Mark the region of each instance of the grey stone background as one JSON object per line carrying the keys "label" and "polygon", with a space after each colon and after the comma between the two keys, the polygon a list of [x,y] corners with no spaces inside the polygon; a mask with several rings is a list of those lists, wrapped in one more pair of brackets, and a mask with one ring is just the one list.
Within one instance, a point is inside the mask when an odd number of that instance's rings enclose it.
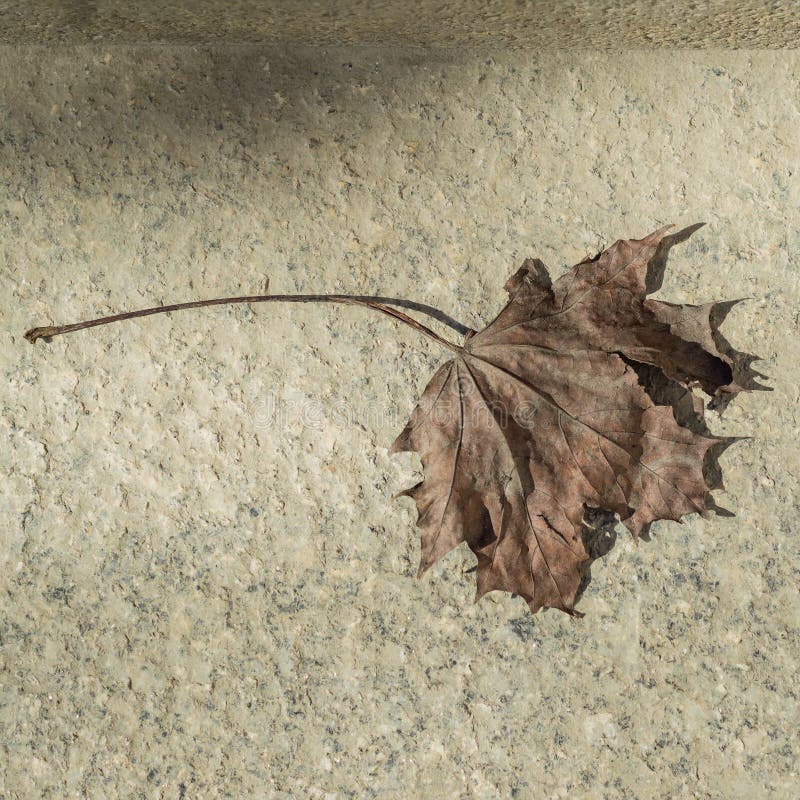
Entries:
{"label": "grey stone background", "polygon": [[[0,559],[0,796],[11,798],[793,798],[798,796],[798,485],[800,57],[797,52],[561,53],[265,46],[131,47],[96,45],[64,48],[8,47],[0,50]],[[504,301],[503,282],[529,255],[544,259],[554,274],[619,237],[639,237],[669,221],[680,227],[708,223],[672,253],[660,298],[682,302],[744,297],[722,329],[735,346],[760,354],[775,391],[743,395],[710,423],[715,433],[751,436],[722,456],[727,490],[715,496],[737,516],[660,523],[637,548],[622,529],[610,554],[595,563],[578,622],[554,611],[531,616],[521,599],[495,593],[473,606],[472,555],[458,549],[416,582],[418,543],[411,501],[390,499],[419,473],[411,455],[389,458],[385,452],[443,354],[435,344],[362,309],[310,307],[211,308],[78,332],[32,348],[21,336],[27,328],[155,304],[263,290],[376,293],[424,301],[477,328],[489,321]]]}

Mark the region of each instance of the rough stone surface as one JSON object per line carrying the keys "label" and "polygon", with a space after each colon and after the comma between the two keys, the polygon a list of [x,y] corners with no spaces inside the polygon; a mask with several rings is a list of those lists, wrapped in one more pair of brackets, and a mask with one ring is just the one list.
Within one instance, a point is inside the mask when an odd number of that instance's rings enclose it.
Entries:
{"label": "rough stone surface", "polygon": [[546,48],[607,49],[626,51],[634,48],[697,47],[770,48],[796,47],[800,37],[800,17],[796,0],[574,0],[418,0],[412,3],[395,0],[236,0],[189,0],[167,3],[157,0],[0,0],[0,43],[29,44],[117,42],[129,44],[151,42],[188,43],[298,43],[339,46],[350,44],[464,46],[509,45],[533,49]]}
{"label": "rough stone surface", "polygon": [[[0,50],[0,637],[0,795],[9,798],[739,798],[795,796],[799,755],[796,668],[800,655],[798,455],[800,184],[800,53],[489,54],[344,49],[96,47]],[[635,547],[622,528],[578,606],[587,616],[579,623],[556,611],[531,617],[522,599],[494,593],[473,606],[472,555],[458,549],[415,582],[419,546],[411,500],[390,501],[417,473],[412,456],[388,458],[386,451],[443,354],[435,344],[362,309],[300,306],[202,310],[80,332],[32,347],[21,336],[27,328],[178,300],[259,291],[350,291],[420,299],[477,328],[489,321],[504,301],[503,282],[529,256],[542,258],[555,273],[617,238],[642,235],[669,221],[681,227],[700,221],[708,224],[673,251],[660,298],[686,302],[743,297],[722,328],[735,346],[760,354],[775,391],[741,395],[712,426],[716,433],[750,435],[722,456],[727,489],[716,500],[737,514],[655,524],[652,539]]]}

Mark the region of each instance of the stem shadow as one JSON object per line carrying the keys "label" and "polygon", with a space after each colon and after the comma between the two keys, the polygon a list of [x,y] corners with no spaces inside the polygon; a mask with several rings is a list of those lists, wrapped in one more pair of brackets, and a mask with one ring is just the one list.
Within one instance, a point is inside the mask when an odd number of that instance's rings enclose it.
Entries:
{"label": "stem shadow", "polygon": [[463,336],[466,336],[470,329],[442,311],[426,304],[401,298],[378,296],[356,296],[357,299],[385,304],[416,311],[426,315],[442,323]]}

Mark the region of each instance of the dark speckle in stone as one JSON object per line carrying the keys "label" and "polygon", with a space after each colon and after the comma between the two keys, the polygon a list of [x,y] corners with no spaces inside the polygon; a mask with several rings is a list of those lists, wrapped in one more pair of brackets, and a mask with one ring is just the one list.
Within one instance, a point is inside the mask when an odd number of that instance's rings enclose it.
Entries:
{"label": "dark speckle in stone", "polygon": [[514,634],[522,641],[527,641],[532,637],[535,626],[534,616],[530,615],[526,617],[521,617],[510,620],[509,625]]}

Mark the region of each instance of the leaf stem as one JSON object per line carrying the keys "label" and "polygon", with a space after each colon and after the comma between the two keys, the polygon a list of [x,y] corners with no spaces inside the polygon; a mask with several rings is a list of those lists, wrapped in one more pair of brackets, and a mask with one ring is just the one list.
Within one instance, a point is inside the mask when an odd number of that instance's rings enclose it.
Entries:
{"label": "leaf stem", "polygon": [[266,294],[193,301],[137,310],[59,326],[48,326],[32,328],[25,333],[25,338],[33,344],[39,339],[49,341],[55,336],[88,328],[141,317],[193,308],[221,305],[272,302],[299,303],[332,303],[356,305],[372,309],[398,320],[449,349],[456,352],[461,352],[463,347],[446,339],[408,315],[375,298],[362,296],[331,294],[302,294],[296,295]]}

